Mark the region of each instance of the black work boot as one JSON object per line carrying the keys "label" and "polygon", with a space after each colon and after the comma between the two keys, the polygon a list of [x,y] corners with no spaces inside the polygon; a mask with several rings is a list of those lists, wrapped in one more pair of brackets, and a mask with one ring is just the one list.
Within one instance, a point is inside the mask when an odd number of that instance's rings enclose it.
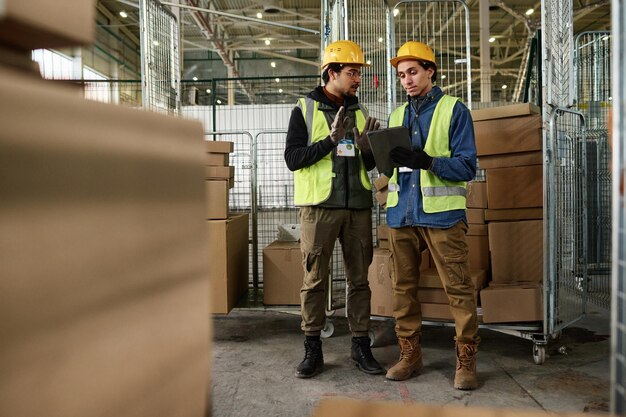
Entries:
{"label": "black work boot", "polygon": [[320,373],[323,369],[324,362],[323,360],[322,343],[319,337],[315,337],[307,336],[304,342],[305,352],[305,356],[302,362],[298,365],[295,376],[299,378],[310,378]]}
{"label": "black work boot", "polygon": [[370,339],[367,335],[362,337],[353,337],[352,340],[351,356],[352,360],[361,371],[370,374],[383,374],[385,371],[377,361],[373,357],[370,346]]}

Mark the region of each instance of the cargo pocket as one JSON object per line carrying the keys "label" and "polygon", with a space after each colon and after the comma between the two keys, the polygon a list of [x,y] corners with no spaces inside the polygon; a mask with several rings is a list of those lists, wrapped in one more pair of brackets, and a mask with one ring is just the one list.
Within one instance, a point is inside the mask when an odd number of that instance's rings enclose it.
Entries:
{"label": "cargo pocket", "polygon": [[471,282],[471,278],[469,272],[469,267],[467,263],[467,255],[460,255],[456,256],[444,256],[445,265],[448,276],[449,283],[452,285],[469,285]]}
{"label": "cargo pocket", "polygon": [[305,270],[304,285],[309,288],[313,288],[323,284],[323,280],[320,278],[321,270],[322,246],[310,246],[303,249],[303,258]]}

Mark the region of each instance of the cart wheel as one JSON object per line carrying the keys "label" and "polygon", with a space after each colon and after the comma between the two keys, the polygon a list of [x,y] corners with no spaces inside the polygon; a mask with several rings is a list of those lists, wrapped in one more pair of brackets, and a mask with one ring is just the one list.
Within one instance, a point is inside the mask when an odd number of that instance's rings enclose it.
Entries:
{"label": "cart wheel", "polygon": [[323,338],[328,338],[332,336],[334,332],[334,326],[332,322],[333,321],[327,320],[324,328],[321,332],[320,336]]}
{"label": "cart wheel", "polygon": [[533,343],[533,357],[535,364],[540,365],[542,365],[545,361],[545,346],[541,345],[539,345],[535,343],[534,345]]}
{"label": "cart wheel", "polygon": [[336,311],[337,310],[325,310],[325,313],[326,317],[331,317],[335,315]]}

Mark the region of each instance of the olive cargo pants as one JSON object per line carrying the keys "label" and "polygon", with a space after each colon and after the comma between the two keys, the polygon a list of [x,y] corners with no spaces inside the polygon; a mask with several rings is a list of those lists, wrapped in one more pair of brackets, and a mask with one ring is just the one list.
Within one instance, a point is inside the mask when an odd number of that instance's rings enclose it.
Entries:
{"label": "olive cargo pants", "polygon": [[372,225],[371,210],[328,209],[313,206],[300,208],[301,232],[301,248],[305,273],[301,294],[302,329],[306,335],[319,335],[325,324],[326,316],[326,304],[325,291],[330,290],[327,286],[331,256],[338,237],[342,246],[347,284],[347,316],[352,335],[356,337],[368,335],[371,304],[371,293],[368,280],[368,268],[372,260],[373,253],[372,240]]}

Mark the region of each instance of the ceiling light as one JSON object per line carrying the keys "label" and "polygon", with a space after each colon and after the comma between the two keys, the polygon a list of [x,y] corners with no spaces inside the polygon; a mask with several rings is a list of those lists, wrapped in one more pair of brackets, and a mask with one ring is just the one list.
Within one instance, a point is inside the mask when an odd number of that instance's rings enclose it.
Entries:
{"label": "ceiling light", "polygon": [[279,78],[275,78],[275,82],[278,82],[276,83],[280,82],[280,79]]}
{"label": "ceiling light", "polygon": [[441,78],[442,80],[446,78],[447,77],[444,73],[442,76],[441,74]]}
{"label": "ceiling light", "polygon": [[260,12],[259,11],[256,15],[256,16],[258,19],[262,19],[263,18],[263,14]]}
{"label": "ceiling light", "polygon": [[119,15],[123,18],[127,18],[128,16],[128,14],[124,11],[123,10],[119,12]]}
{"label": "ceiling light", "polygon": [[379,43],[382,43],[384,39],[381,37],[379,37],[378,40]]}
{"label": "ceiling light", "polygon": [[270,45],[271,43],[270,39],[265,39],[264,43],[266,44],[264,45]]}
{"label": "ceiling light", "polygon": [[490,37],[489,40],[490,43],[496,42],[494,41],[496,40],[495,37]]}
{"label": "ceiling light", "polygon": [[206,89],[206,93],[210,94],[211,93],[211,89]]}
{"label": "ceiling light", "polygon": [[216,102],[218,104],[222,104],[222,101],[219,99],[217,99]]}
{"label": "ceiling light", "polygon": [[198,78],[194,76],[192,79],[194,81],[198,81]]}
{"label": "ceiling light", "polygon": [[608,40],[610,38],[608,37],[610,36],[606,35],[602,37],[601,40],[604,41]]}
{"label": "ceiling light", "polygon": [[271,67],[274,68],[276,67],[276,64],[273,60],[270,64]]}
{"label": "ceiling light", "polygon": [[535,9],[531,8],[529,9],[524,13],[528,16],[529,16],[534,13],[534,10]]}
{"label": "ceiling light", "polygon": [[371,60],[368,60],[366,61],[367,65],[371,65]]}
{"label": "ceiling light", "polygon": [[159,46],[159,42],[155,40],[154,42],[153,40],[153,45],[155,46]]}
{"label": "ceiling light", "polygon": [[503,84],[501,88],[504,90],[507,89],[507,85],[505,84]]}
{"label": "ceiling light", "polygon": [[283,93],[283,89],[279,89],[278,91],[279,93]]}
{"label": "ceiling light", "polygon": [[271,13],[269,14],[277,13],[280,11],[281,3],[279,0],[266,0],[262,3],[264,3],[263,10],[266,13]]}
{"label": "ceiling light", "polygon": [[399,9],[395,8],[393,10],[393,15],[394,17],[399,15],[400,12]]}

